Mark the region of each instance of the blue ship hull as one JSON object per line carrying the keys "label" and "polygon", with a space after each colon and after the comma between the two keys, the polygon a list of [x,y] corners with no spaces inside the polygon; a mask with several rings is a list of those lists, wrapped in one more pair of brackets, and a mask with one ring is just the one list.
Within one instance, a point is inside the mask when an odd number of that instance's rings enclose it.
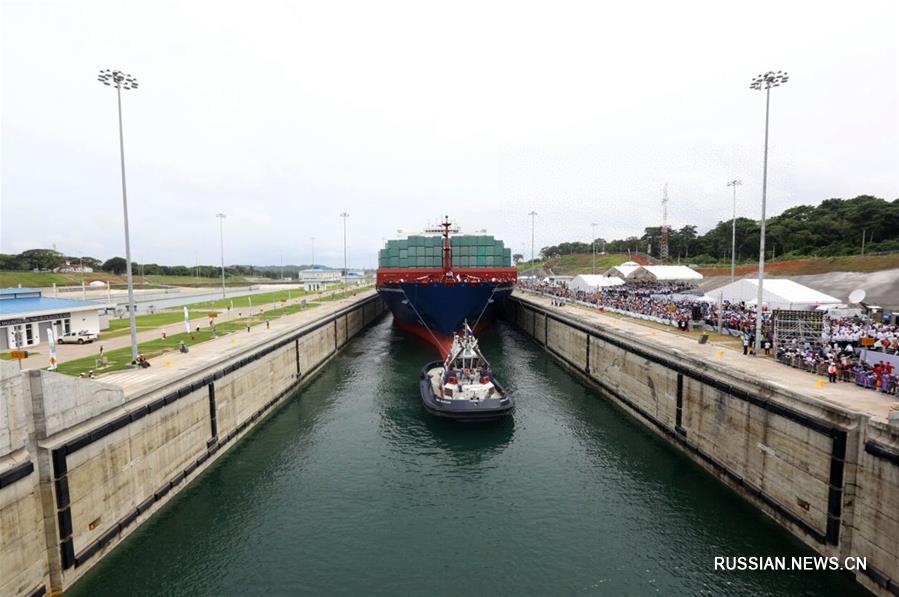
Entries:
{"label": "blue ship hull", "polygon": [[459,331],[466,320],[473,328],[480,319],[480,327],[494,318],[498,308],[513,290],[511,285],[499,285],[493,281],[480,283],[432,284],[403,283],[385,284],[378,287],[378,291],[400,325],[430,342],[443,353],[448,348],[447,341],[451,342],[452,334]]}

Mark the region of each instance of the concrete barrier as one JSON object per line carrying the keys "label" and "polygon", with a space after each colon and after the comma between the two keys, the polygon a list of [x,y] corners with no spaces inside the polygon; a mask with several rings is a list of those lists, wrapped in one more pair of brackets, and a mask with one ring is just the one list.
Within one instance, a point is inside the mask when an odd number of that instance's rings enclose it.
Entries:
{"label": "concrete barrier", "polygon": [[377,296],[368,296],[343,309],[259,343],[239,356],[200,370],[187,371],[171,383],[126,397],[118,386],[36,370],[20,373],[16,364],[0,362],[0,595],[41,595],[65,590],[253,427],[314,374],[352,338],[384,313],[384,305]]}
{"label": "concrete barrier", "polygon": [[578,320],[576,311],[563,315],[526,298],[514,296],[505,304],[505,317],[530,336],[570,370],[601,389],[604,394],[640,422],[663,437],[822,555],[866,558],[868,568],[855,574],[857,580],[877,595],[899,595],[899,427],[867,414],[844,409],[713,363],[644,342],[638,346],[622,332]]}

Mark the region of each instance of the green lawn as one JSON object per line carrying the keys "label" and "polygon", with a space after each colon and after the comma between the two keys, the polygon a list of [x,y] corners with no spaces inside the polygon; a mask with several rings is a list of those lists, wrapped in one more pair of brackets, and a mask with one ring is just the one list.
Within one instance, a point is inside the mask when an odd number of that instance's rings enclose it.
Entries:
{"label": "green lawn", "polygon": [[[81,284],[81,273],[59,273],[12,271],[0,271],[0,287],[7,288],[18,287],[20,283],[23,287],[51,287],[54,283],[61,286],[72,286]],[[96,280],[108,281],[112,284],[122,283],[122,279],[118,276],[102,272],[96,272],[83,275],[86,283]]]}
{"label": "green lawn", "polygon": [[[93,370],[96,374],[112,372],[128,368],[131,360],[131,347],[127,347],[106,351],[107,366],[96,368],[96,355],[61,363],[58,367],[57,372],[70,375],[78,375]],[[202,327],[200,332],[182,333],[169,336],[164,340],[160,338],[140,343],[139,350],[148,360],[164,353],[177,350],[180,341],[184,341],[189,347],[212,339],[212,332],[210,327]],[[245,331],[248,325],[253,326],[262,324],[266,321],[292,314],[301,310],[301,305],[290,305],[248,317],[243,317],[232,321],[216,324],[217,336]],[[315,303],[309,303],[305,309],[316,307]]]}
{"label": "green lawn", "polygon": [[[209,312],[227,309],[232,300],[234,304],[234,309],[249,308],[249,297],[238,297],[233,299],[221,299],[214,301],[209,301],[187,305],[191,321],[200,320],[205,321]],[[162,311],[152,314],[136,316],[137,331],[144,331],[174,324],[183,321],[183,309],[179,307],[174,309]],[[116,337],[130,333],[130,321],[128,317],[110,320],[110,328],[101,334],[104,339]],[[271,307],[272,295],[268,293],[252,296],[254,307]],[[288,298],[288,291],[279,291],[274,293],[276,301]],[[289,292],[291,299],[306,295],[302,290],[294,290]]]}
{"label": "green lawn", "polygon": [[[153,284],[191,286],[221,286],[221,277],[214,278],[190,276],[160,275],[147,275],[142,277],[135,276],[135,282],[146,280],[146,282]],[[242,285],[250,283],[246,278],[239,276],[226,276],[225,280],[226,286],[238,284]]]}

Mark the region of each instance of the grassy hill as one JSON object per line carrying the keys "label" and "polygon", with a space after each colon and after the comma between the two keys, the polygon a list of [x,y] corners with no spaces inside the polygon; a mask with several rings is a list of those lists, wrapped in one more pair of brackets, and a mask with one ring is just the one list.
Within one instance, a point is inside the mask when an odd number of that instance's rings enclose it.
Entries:
{"label": "grassy hill", "polygon": [[[527,271],[536,267],[540,267],[544,269],[551,268],[556,275],[568,275],[589,274],[593,272],[593,254],[571,254],[564,255],[557,259],[535,263],[521,263],[517,265],[519,272]],[[601,274],[613,266],[618,265],[628,260],[643,264],[648,263],[643,255],[629,255],[625,253],[616,253],[612,254],[596,254],[596,273]]]}
{"label": "grassy hill", "polygon": [[[784,260],[766,261],[765,271],[773,274],[794,275],[821,274],[835,272],[872,272],[893,269],[899,269],[899,254],[888,254],[886,255],[823,257]],[[700,267],[696,269],[705,276],[730,275],[730,265],[714,267]],[[736,266],[736,275],[745,275],[757,272],[758,267],[757,263]]]}

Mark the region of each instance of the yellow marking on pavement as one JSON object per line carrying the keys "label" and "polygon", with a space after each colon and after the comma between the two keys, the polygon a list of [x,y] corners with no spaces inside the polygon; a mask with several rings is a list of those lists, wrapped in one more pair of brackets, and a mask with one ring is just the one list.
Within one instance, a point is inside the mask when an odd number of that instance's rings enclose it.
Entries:
{"label": "yellow marking on pavement", "polygon": [[725,354],[725,352],[724,350],[720,350],[716,352],[716,357],[719,358],[724,358]]}
{"label": "yellow marking on pavement", "polygon": [[169,368],[171,368],[173,365],[172,361],[168,360],[165,361],[165,366]]}
{"label": "yellow marking on pavement", "polygon": [[822,388],[826,386],[827,384],[827,382],[826,381],[822,379],[823,380],[817,380],[815,384],[815,387],[818,388]]}

